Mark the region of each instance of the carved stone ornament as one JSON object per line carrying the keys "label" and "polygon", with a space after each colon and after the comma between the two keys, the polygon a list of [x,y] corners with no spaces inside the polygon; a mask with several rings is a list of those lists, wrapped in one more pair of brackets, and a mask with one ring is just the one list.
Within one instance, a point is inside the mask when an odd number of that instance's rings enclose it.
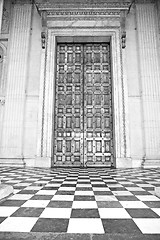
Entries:
{"label": "carved stone ornament", "polygon": [[45,32],[41,32],[41,39],[42,49],[45,49],[46,41],[46,33]]}
{"label": "carved stone ornament", "polygon": [[5,98],[1,96],[0,97],[0,104],[3,105],[5,104]]}
{"label": "carved stone ornament", "polygon": [[61,17],[69,19],[69,17],[75,17],[76,19],[82,17],[89,17],[102,18],[102,17],[106,18],[107,16],[111,17],[115,17],[120,16],[120,11],[123,10],[128,10],[130,5],[132,1],[130,0],[111,0],[113,1],[107,0],[95,0],[91,1],[79,0],[72,1],[60,0],[59,1],[55,0],[56,1],[49,0],[45,1],[41,0],[35,0],[35,3],[40,13],[46,12],[47,17],[57,18]]}
{"label": "carved stone ornament", "polygon": [[2,22],[1,32],[4,34],[9,32],[9,13],[4,7],[3,11]]}

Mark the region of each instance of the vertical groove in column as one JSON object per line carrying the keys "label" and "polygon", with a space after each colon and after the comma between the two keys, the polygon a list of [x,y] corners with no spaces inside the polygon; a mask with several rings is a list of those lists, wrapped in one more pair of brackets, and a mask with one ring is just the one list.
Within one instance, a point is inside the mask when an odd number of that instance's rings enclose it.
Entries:
{"label": "vertical groove in column", "polygon": [[137,4],[136,8],[137,12],[137,24],[139,47],[140,59],[141,75],[142,93],[142,97],[144,112],[144,128],[146,139],[146,158],[159,158],[159,149],[160,141],[158,135],[160,132],[160,113],[158,113],[158,107],[160,103],[160,87],[159,80],[160,76],[159,71],[158,55],[157,36],[157,26],[158,20],[156,16],[155,5],[153,4]]}
{"label": "vertical groove in column", "polygon": [[27,66],[28,52],[30,31],[31,17],[31,12],[32,4],[17,5],[19,4],[15,5],[14,4],[13,15],[12,32],[11,37],[9,58],[8,77],[7,81],[6,100],[4,121],[3,140],[2,145],[3,143],[3,151],[4,155],[8,154],[9,157],[21,157],[22,153],[22,145],[23,119],[25,96],[25,91]]}

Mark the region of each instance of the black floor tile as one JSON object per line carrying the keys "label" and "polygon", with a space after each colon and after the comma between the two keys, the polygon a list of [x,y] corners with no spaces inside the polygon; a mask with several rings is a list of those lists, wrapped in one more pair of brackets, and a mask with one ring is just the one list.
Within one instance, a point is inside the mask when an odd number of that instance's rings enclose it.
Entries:
{"label": "black floor tile", "polygon": [[98,208],[123,208],[123,206],[117,201],[97,201]]}
{"label": "black floor tile", "polygon": [[87,196],[75,195],[74,197],[74,201],[95,201],[95,196]]}
{"label": "black floor tile", "polygon": [[43,208],[38,208],[26,207],[22,207],[20,208],[12,214],[12,217],[39,217],[43,211],[45,209]]}
{"label": "black floor tile", "polygon": [[56,208],[71,208],[73,203],[72,201],[50,201],[47,207]]}
{"label": "black floor tile", "polygon": [[51,200],[53,197],[53,195],[34,195],[34,196],[29,199],[31,200]]}
{"label": "black floor tile", "polygon": [[153,195],[149,192],[145,191],[130,191],[132,194],[137,195]]}
{"label": "black floor tile", "polygon": [[94,191],[94,193],[96,196],[99,195],[112,195],[114,194],[110,191]]}
{"label": "black floor tile", "polygon": [[54,187],[48,187],[44,186],[46,187],[41,188],[41,190],[55,190]]}
{"label": "black floor tile", "polygon": [[93,190],[92,187],[76,187],[76,191],[92,191]]}
{"label": "black floor tile", "polygon": [[75,191],[58,191],[54,194],[57,195],[74,195]]}
{"label": "black floor tile", "polygon": [[115,234],[120,233],[122,234],[127,233],[125,234],[129,233],[140,234],[141,232],[132,219],[102,219],[102,221],[105,233],[110,233]]}
{"label": "black floor tile", "polygon": [[160,218],[160,216],[158,216],[155,212],[150,209],[126,209],[132,218]]}
{"label": "black floor tile", "polygon": [[0,224],[7,218],[5,217],[0,217]]}
{"label": "black floor tile", "polygon": [[61,187],[76,187],[76,184],[62,184]]}
{"label": "black floor tile", "polygon": [[40,190],[22,190],[17,194],[35,194]]}
{"label": "black floor tile", "polygon": [[63,232],[67,232],[68,222],[69,224],[69,219],[59,219],[43,218],[44,219],[40,218],[38,220],[32,229],[31,232],[59,232],[59,233]]}
{"label": "black floor tile", "polygon": [[71,218],[97,218],[101,217],[99,215],[98,209],[72,209],[71,216]]}
{"label": "black floor tile", "polygon": [[22,205],[27,201],[25,200],[7,200],[5,201],[0,203],[0,206],[17,206],[18,207]]}
{"label": "black floor tile", "polygon": [[124,187],[113,187],[109,186],[110,191],[126,191],[126,188]]}
{"label": "black floor tile", "polygon": [[145,203],[148,207],[153,208],[160,208],[160,201],[143,201],[143,203]]}
{"label": "black floor tile", "polygon": [[139,201],[139,199],[137,197],[133,196],[117,196],[115,197],[119,200],[117,201]]}

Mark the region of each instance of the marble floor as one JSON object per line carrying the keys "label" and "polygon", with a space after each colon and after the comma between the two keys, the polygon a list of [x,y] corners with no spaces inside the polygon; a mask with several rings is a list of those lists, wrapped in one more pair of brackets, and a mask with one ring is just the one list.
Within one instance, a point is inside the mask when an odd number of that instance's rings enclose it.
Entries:
{"label": "marble floor", "polygon": [[[160,199],[154,195],[154,187],[160,186],[160,169],[123,169],[85,168],[62,168],[48,169],[32,168],[0,167],[0,176],[2,183],[9,184],[14,187],[14,195],[10,196],[7,200],[0,202],[0,239],[57,239],[57,233],[63,239],[77,239],[151,239],[160,239]],[[13,236],[24,236],[20,238]],[[52,237],[47,238],[51,233]]]}

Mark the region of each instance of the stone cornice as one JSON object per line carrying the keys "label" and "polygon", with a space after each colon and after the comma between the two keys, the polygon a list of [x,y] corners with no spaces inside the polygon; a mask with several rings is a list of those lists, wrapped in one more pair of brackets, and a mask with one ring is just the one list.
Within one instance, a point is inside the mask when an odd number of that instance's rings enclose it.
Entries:
{"label": "stone cornice", "polygon": [[123,1],[103,1],[104,2],[100,1],[97,0],[97,2],[91,3],[89,1],[87,2],[81,1],[83,2],[67,3],[66,2],[62,3],[63,2],[57,3],[49,1],[45,1],[45,2],[42,0],[35,0],[35,2],[40,12],[41,11],[49,11],[55,9],[53,10],[66,9],[102,9],[123,10],[127,10],[129,7],[131,3],[131,0]]}

